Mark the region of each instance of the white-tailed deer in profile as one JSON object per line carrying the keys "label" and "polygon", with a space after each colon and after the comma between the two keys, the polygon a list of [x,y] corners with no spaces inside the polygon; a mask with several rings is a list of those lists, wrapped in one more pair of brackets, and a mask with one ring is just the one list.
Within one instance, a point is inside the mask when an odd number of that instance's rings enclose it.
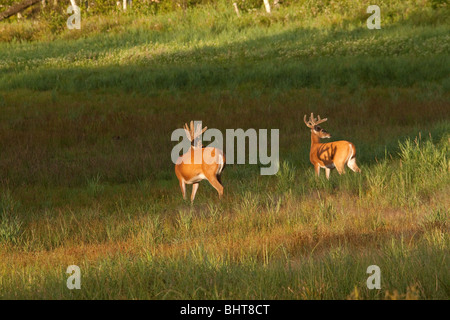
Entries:
{"label": "white-tailed deer in profile", "polygon": [[331,169],[336,168],[339,174],[345,173],[345,165],[355,172],[359,172],[361,171],[356,163],[356,150],[353,143],[346,141],[338,141],[326,143],[320,143],[320,138],[330,138],[331,136],[328,132],[320,127],[319,124],[327,121],[327,118],[321,119],[319,115],[317,121],[314,117],[312,112],[309,121],[306,120],[306,114],[304,117],[304,122],[311,130],[311,139],[310,160],[313,165],[317,176],[319,176],[321,167],[325,169],[327,179],[329,179]]}
{"label": "white-tailed deer in profile", "polygon": [[186,184],[193,184],[191,196],[191,203],[193,203],[199,184],[201,180],[207,179],[210,183],[217,191],[220,199],[223,194],[223,187],[221,181],[221,174],[225,166],[225,156],[223,152],[217,148],[207,147],[203,147],[200,139],[197,139],[206,131],[207,127],[202,129],[200,124],[194,130],[194,123],[192,120],[189,127],[186,123],[184,129],[188,138],[191,142],[191,146],[188,152],[187,152],[178,158],[175,165],[175,173],[178,179],[184,200],[186,197]]}

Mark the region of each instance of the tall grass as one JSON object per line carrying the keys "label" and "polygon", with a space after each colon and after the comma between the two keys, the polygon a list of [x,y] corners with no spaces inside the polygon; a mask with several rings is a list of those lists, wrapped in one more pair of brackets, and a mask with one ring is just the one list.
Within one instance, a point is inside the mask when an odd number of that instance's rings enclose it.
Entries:
{"label": "tall grass", "polygon": [[23,232],[23,223],[21,220],[20,215],[17,209],[18,208],[18,204],[13,198],[10,191],[8,190],[1,194],[0,203],[0,243],[5,244],[10,244],[14,245],[19,243]]}
{"label": "tall grass", "polygon": [[[320,299],[373,298],[377,299],[411,297],[412,289],[416,298],[447,298],[448,265],[448,188],[450,176],[446,159],[449,143],[448,134],[437,143],[422,140],[400,142],[401,155],[399,159],[385,159],[382,165],[393,170],[386,172],[376,169],[380,164],[369,166],[363,176],[348,172],[345,178],[355,180],[362,194],[349,194],[345,181],[337,181],[334,188],[319,185],[306,191],[295,186],[313,172],[300,173],[292,165],[289,170],[296,173],[290,188],[273,189],[266,196],[264,184],[258,184],[256,192],[237,193],[230,189],[224,202],[213,204],[201,200],[193,207],[176,205],[172,210],[164,198],[152,199],[153,205],[141,207],[147,201],[139,191],[135,196],[128,189],[128,204],[118,199],[109,210],[105,199],[95,199],[103,205],[89,209],[61,208],[46,217],[31,216],[15,242],[3,242],[4,256],[1,265],[2,298],[60,298],[221,299]],[[83,290],[76,294],[65,289],[63,267],[69,263],[79,264],[83,273]],[[379,265],[383,273],[383,291],[370,291],[365,286],[365,268],[373,263]],[[5,252],[21,252],[20,262],[30,266],[24,273],[33,280],[27,288],[21,286],[22,278],[14,272],[18,257]],[[417,166],[409,173],[405,167],[420,156],[428,164]],[[3,208],[17,202],[7,191],[2,197]],[[38,264],[30,264],[34,252],[41,252],[46,258]],[[401,185],[398,181],[413,172],[415,183]],[[371,181],[383,178],[382,192],[375,190]],[[427,193],[442,198],[443,202],[430,203]],[[282,181],[286,178],[284,173],[274,178]],[[53,251],[54,255],[45,256],[46,250]],[[18,285],[22,287],[19,292],[11,289]],[[425,177],[431,178],[435,183],[427,183]],[[433,263],[423,264],[424,259]]]}

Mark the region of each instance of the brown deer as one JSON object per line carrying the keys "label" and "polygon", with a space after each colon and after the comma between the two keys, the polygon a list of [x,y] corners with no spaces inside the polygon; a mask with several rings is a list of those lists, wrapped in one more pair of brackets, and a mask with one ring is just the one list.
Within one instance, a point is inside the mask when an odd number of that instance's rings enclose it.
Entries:
{"label": "brown deer", "polygon": [[191,147],[188,152],[187,152],[178,158],[175,167],[175,173],[178,179],[184,200],[186,197],[186,184],[193,184],[191,196],[191,203],[193,203],[199,184],[201,180],[207,179],[217,191],[220,199],[223,194],[223,187],[221,181],[221,174],[225,166],[225,156],[223,152],[217,148],[207,147],[203,147],[199,138],[207,129],[207,127],[202,129],[199,124],[194,131],[194,121],[190,121],[190,128],[186,123],[184,129],[188,138],[191,142]]}
{"label": "brown deer", "polygon": [[331,169],[336,168],[339,174],[345,173],[345,165],[355,172],[359,172],[361,171],[356,163],[356,150],[353,143],[346,141],[338,141],[326,143],[320,143],[320,138],[330,138],[331,136],[328,132],[320,127],[319,124],[327,121],[327,118],[321,119],[319,115],[317,121],[314,117],[312,112],[309,121],[306,120],[306,114],[304,117],[304,122],[311,130],[311,139],[310,160],[313,165],[317,176],[319,176],[321,168],[324,168],[326,173],[326,178],[329,179]]}

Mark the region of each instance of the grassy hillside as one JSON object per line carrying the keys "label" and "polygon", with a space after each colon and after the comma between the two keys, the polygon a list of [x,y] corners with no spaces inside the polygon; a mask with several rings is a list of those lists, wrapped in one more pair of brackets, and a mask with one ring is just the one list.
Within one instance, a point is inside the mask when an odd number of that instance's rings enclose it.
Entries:
{"label": "grassy hillside", "polygon": [[[321,6],[302,1],[283,5],[269,16],[261,9],[242,11],[240,19],[226,2],[155,14],[133,12],[83,16],[81,31],[64,30],[64,18],[0,22],[0,298],[97,299],[119,298],[158,299],[449,299],[449,249],[450,165],[450,61],[448,7],[443,1],[381,1],[382,30],[368,30],[365,26],[367,4],[354,1],[334,1]],[[280,170],[276,176],[260,176],[258,165],[228,165],[223,176],[226,197],[219,202],[216,191],[205,181],[201,183],[194,206],[182,200],[170,157],[172,131],[190,120],[202,120],[209,128],[280,129]],[[361,175],[349,171],[341,177],[334,170],[329,181],[323,176],[316,179],[309,161],[310,134],[302,116],[311,112],[330,119],[323,125],[333,136],[333,140],[345,139],[355,143]],[[65,269],[72,263],[82,268],[82,290],[67,290]],[[366,268],[374,264],[382,268],[382,290],[368,290]]]}

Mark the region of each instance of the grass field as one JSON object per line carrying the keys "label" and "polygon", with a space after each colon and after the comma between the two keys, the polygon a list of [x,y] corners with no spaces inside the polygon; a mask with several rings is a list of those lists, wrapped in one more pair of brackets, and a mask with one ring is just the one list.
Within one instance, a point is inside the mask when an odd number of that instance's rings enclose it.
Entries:
{"label": "grass field", "polygon": [[[0,22],[0,299],[450,299],[449,220],[450,194],[450,26],[446,1],[381,1],[382,30],[366,29],[366,3],[341,0],[316,7],[307,0],[277,9],[270,16],[261,10],[243,11],[239,19],[227,2],[147,16],[135,12],[83,17],[81,31],[58,29],[52,33],[48,20]],[[227,165],[223,175],[225,194],[220,202],[214,189],[205,181],[201,183],[194,205],[182,199],[169,154],[175,144],[170,138],[172,131],[190,120],[202,120],[209,128],[280,129],[280,169],[276,176],[260,176],[258,165]],[[323,126],[338,140],[345,139],[355,143],[361,175],[349,171],[340,177],[334,169],[329,180],[315,177],[309,160],[310,130],[303,124],[303,115],[313,112],[329,119]],[[79,265],[82,277],[82,290],[67,290],[68,265]],[[366,267],[377,264],[381,270],[381,290],[368,290]]]}

